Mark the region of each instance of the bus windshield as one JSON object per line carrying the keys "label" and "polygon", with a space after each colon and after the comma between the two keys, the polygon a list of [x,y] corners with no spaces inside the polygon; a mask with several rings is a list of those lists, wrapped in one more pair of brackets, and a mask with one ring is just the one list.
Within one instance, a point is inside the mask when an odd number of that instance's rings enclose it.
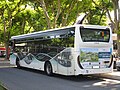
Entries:
{"label": "bus windshield", "polygon": [[80,29],[81,37],[83,42],[109,42],[110,36],[110,31],[107,27],[107,29],[98,29],[86,28],[82,28]]}

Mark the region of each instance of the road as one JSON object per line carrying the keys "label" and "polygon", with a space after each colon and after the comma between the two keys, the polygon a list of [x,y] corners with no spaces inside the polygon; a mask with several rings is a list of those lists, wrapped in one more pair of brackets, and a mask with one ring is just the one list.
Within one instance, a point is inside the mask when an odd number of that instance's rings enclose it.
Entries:
{"label": "road", "polygon": [[37,70],[25,69],[27,68],[18,69],[14,67],[9,66],[7,67],[0,67],[0,81],[6,86],[8,90],[119,90],[120,88],[120,72],[114,72],[118,74],[116,77],[114,73],[105,75],[97,75],[79,76],[70,76],[68,77],[59,75],[55,75],[51,77],[44,74],[45,73]]}

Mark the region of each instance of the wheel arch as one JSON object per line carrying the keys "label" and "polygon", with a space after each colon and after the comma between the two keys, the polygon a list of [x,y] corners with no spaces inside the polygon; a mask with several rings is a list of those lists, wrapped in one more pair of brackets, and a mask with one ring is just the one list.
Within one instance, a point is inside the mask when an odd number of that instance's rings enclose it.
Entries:
{"label": "wheel arch", "polygon": [[[44,71],[48,76],[52,76],[53,74],[53,67],[50,61],[46,61],[44,65]],[[45,66],[49,63],[50,64],[52,69],[50,74],[48,74],[46,68],[48,66]]]}
{"label": "wheel arch", "polygon": [[45,61],[44,66],[44,72],[47,64],[48,63],[50,63],[52,67],[53,70],[53,67],[50,61]]}

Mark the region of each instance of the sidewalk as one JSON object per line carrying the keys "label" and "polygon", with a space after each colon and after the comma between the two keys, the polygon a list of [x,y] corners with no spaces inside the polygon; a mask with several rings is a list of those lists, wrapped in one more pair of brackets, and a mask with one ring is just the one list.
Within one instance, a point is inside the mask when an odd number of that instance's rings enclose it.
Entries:
{"label": "sidewalk", "polygon": [[0,58],[0,63],[10,63],[10,61],[9,60],[5,60],[5,58]]}
{"label": "sidewalk", "polygon": [[14,67],[14,65],[11,65],[9,60],[4,60],[4,58],[0,58],[0,68],[9,67]]}
{"label": "sidewalk", "polygon": [[120,80],[120,71],[117,71],[115,68],[114,71],[112,73],[108,73],[102,74],[92,75],[94,76],[102,78],[112,79],[116,80]]}
{"label": "sidewalk", "polygon": [[0,61],[4,61],[5,59],[6,58],[1,58],[0,56]]}
{"label": "sidewalk", "polygon": [[120,71],[115,70],[111,73],[100,75],[102,77],[113,79],[115,79],[120,80]]}

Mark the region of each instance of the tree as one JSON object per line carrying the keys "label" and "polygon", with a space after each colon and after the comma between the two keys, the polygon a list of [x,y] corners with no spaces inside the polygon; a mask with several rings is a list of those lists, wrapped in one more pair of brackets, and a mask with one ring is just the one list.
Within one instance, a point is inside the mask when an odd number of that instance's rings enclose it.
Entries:
{"label": "tree", "polygon": [[114,12],[114,32],[118,33],[117,34],[117,42],[118,52],[119,58],[120,56],[120,13],[119,0],[112,0]]}
{"label": "tree", "polygon": [[[106,14],[107,13],[109,18],[112,23],[113,23],[113,22],[110,15],[110,11],[114,10],[113,9],[113,6],[111,0],[92,0],[93,4],[94,3],[96,9],[95,13],[96,11],[97,15],[98,17],[99,15],[98,24],[101,23],[101,25],[102,25],[106,24],[106,20],[104,19],[107,19]],[[102,24],[102,22],[103,22],[103,23]],[[108,25],[108,24],[107,23],[107,25]]]}
{"label": "tree", "polygon": [[88,23],[91,24],[96,24],[105,25],[106,23],[106,13],[109,13],[109,10],[112,10],[112,2],[111,4],[110,0],[81,0],[82,1],[78,0],[35,0],[34,5],[36,11],[38,12],[42,10],[44,14],[45,18],[48,28],[53,28],[67,26],[75,23],[76,18],[81,14],[79,13],[88,13],[87,20],[88,18]]}
{"label": "tree", "polygon": [[[120,7],[119,7],[119,0],[105,0],[105,1],[102,0],[99,1],[103,3],[106,3],[106,5],[104,5],[102,4],[100,7],[100,8],[102,8],[107,11],[106,12],[108,15],[110,21],[111,21],[112,29],[113,29],[113,33],[117,33],[117,47],[118,47],[118,50],[117,51],[118,51],[118,54],[120,58]],[[113,21],[111,15],[110,15],[110,10],[113,10],[114,11],[114,20]],[[95,0],[92,0],[93,1],[93,3],[97,5],[96,3]],[[106,2],[110,2],[107,4]],[[113,4],[111,5],[111,3]],[[105,1],[106,1],[106,2]],[[109,6],[110,6],[110,7]]]}
{"label": "tree", "polygon": [[[84,4],[86,0],[84,2],[84,3],[78,0],[36,0],[35,5],[36,9],[35,10],[39,12],[42,8],[45,18],[48,28],[53,28],[65,26],[73,24],[75,22],[76,18],[79,14],[79,12],[84,12],[84,9],[87,8],[86,10],[87,10],[89,5],[84,6]],[[90,4],[89,2],[91,1],[89,0],[87,2]],[[82,8],[83,7],[85,8]]]}
{"label": "tree", "polygon": [[[29,33],[31,32],[43,30],[52,28],[56,28],[65,26],[72,25],[75,23],[77,17],[82,13],[88,13],[87,19],[89,24],[97,24],[104,25],[106,21],[106,14],[107,12],[109,17],[113,24],[115,22],[111,19],[109,11],[112,10],[113,6],[112,8],[111,0],[70,0],[3,0],[1,1],[0,2],[0,37],[5,37],[1,39],[0,40],[5,42],[6,47],[8,47],[8,43],[11,36],[16,35]],[[31,8],[28,8],[29,7]]]}
{"label": "tree", "polygon": [[[95,2],[95,0],[92,0],[92,1],[96,6],[99,6],[100,9],[104,10],[108,14],[109,20],[111,21],[111,25],[112,25],[113,32],[117,32],[117,36],[118,36],[117,46],[118,46],[118,53],[120,57],[120,42],[119,42],[119,39],[120,39],[120,34],[119,33],[120,31],[119,31],[119,24],[120,22],[119,21],[120,20],[120,17],[118,18],[119,14],[120,14],[119,4],[118,4],[119,0],[105,0],[103,1],[103,0],[99,0],[100,2],[99,4]],[[113,21],[111,15],[110,15],[110,10],[112,10],[112,9],[114,10],[114,20]],[[117,13],[117,10],[119,13]],[[111,3],[112,3],[112,6]],[[100,3],[102,3],[100,4]],[[113,27],[114,27],[114,28]]]}
{"label": "tree", "polygon": [[11,0],[7,1],[9,0],[3,0],[1,1],[0,2],[0,12],[1,22],[3,23],[2,26],[4,27],[2,27],[4,35],[3,34],[4,38],[4,41],[6,49],[6,59],[8,59],[8,54],[9,40],[11,36],[10,35],[12,28],[12,21],[15,16],[22,10],[23,10],[25,9],[21,9],[20,6],[22,3],[23,5],[23,1],[21,0],[13,0],[15,1]]}

